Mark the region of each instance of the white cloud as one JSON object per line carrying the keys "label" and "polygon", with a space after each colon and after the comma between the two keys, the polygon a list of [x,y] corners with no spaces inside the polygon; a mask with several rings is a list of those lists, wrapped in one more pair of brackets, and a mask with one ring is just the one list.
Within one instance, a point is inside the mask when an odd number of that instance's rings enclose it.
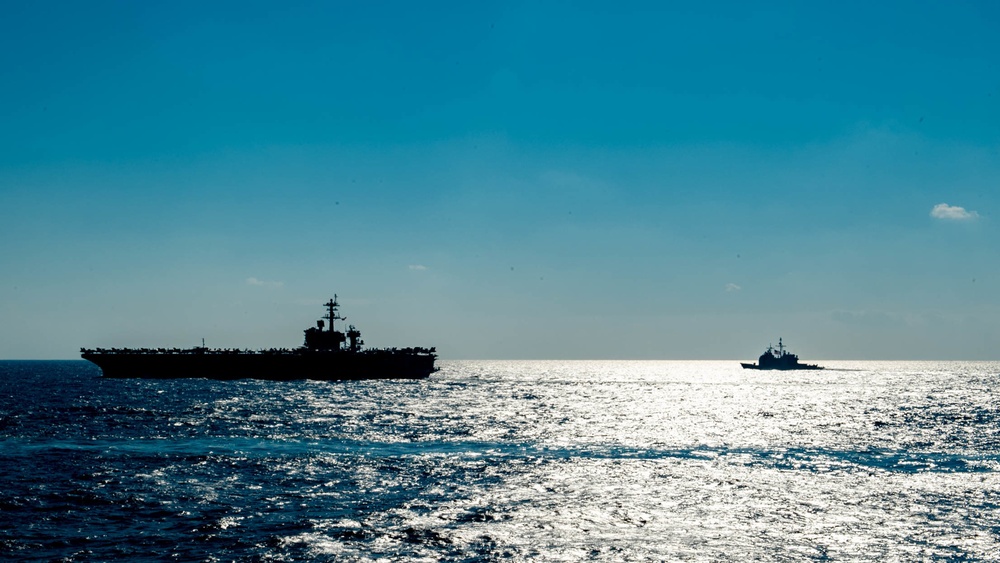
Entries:
{"label": "white cloud", "polygon": [[420,271],[424,271],[428,269],[426,266],[418,264],[412,264],[407,267],[411,270]]}
{"label": "white cloud", "polygon": [[970,220],[978,218],[978,213],[974,211],[968,211],[964,208],[959,206],[951,206],[945,203],[941,203],[934,206],[930,213],[931,216],[937,219],[952,220]]}
{"label": "white cloud", "polygon": [[728,292],[733,292],[740,291],[742,288],[738,285],[734,283],[727,283],[725,287],[725,291]]}
{"label": "white cloud", "polygon": [[246,279],[246,284],[252,286],[265,287],[278,288],[283,286],[283,282],[279,281],[267,281],[261,280],[255,277],[250,277]]}

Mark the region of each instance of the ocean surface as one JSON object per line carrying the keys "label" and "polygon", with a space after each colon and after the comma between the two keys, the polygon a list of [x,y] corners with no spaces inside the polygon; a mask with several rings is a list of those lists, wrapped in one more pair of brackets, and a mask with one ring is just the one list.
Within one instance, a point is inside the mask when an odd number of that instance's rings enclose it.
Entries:
{"label": "ocean surface", "polygon": [[833,369],[817,372],[759,372],[740,369],[738,362],[518,361],[441,361],[442,370],[425,381],[300,382],[176,380],[107,380],[88,362],[0,362],[0,556],[2,561],[582,561],[998,561],[1000,545],[1000,362],[821,362]]}

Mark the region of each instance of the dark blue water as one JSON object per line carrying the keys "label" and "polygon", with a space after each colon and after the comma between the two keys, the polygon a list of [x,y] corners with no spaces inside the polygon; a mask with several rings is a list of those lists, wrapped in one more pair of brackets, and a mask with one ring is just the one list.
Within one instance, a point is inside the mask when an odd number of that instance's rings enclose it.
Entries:
{"label": "dark blue water", "polygon": [[442,371],[424,381],[300,382],[101,379],[97,367],[81,362],[0,362],[0,559],[18,561],[105,561],[115,559],[160,561],[523,560],[938,560],[993,561],[1000,550],[1000,400],[996,393],[1000,363],[843,363],[821,373],[744,372],[735,362],[444,362]]}

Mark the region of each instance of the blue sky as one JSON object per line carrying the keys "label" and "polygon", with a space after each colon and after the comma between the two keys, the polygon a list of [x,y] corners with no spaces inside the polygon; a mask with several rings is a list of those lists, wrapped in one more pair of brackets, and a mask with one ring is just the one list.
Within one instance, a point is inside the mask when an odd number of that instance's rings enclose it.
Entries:
{"label": "blue sky", "polygon": [[609,3],[215,2],[3,2],[0,16],[0,358],[73,358],[80,346],[193,346],[245,347],[296,346],[333,292],[371,346],[435,345],[444,358],[751,358],[780,336],[806,359],[997,359],[1000,336],[1000,233],[995,218],[1000,199],[1000,9],[993,2],[811,2]]}

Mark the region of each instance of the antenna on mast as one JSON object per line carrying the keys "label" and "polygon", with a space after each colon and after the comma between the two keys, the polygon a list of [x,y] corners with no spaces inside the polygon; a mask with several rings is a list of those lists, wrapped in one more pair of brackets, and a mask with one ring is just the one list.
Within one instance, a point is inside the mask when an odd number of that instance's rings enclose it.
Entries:
{"label": "antenna on mast", "polygon": [[335,293],[334,298],[323,305],[328,308],[328,314],[323,317],[330,320],[329,332],[334,332],[334,320],[345,320],[336,312],[339,305],[337,301],[337,295]]}

